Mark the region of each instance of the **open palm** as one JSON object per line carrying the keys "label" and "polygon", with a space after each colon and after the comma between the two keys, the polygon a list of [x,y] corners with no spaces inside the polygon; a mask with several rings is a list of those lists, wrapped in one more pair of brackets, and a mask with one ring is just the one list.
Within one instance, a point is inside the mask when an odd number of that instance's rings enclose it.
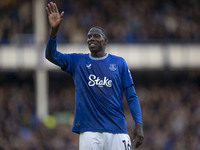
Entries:
{"label": "open palm", "polygon": [[56,29],[58,29],[62,21],[64,14],[64,13],[63,11],[60,15],[59,12],[55,3],[51,2],[48,4],[48,8],[47,6],[46,9],[48,16],[49,23],[51,28]]}

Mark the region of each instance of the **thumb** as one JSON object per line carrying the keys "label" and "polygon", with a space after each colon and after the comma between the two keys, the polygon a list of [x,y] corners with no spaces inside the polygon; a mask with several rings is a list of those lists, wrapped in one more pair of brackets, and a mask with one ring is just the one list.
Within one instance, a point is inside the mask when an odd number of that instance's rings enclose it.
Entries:
{"label": "thumb", "polygon": [[134,136],[132,141],[133,143],[136,142],[136,136]]}
{"label": "thumb", "polygon": [[136,142],[137,138],[136,140],[137,136],[137,134],[134,129],[133,136],[133,140],[131,141]]}
{"label": "thumb", "polygon": [[62,11],[61,13],[61,17],[62,19],[64,15],[64,11]]}

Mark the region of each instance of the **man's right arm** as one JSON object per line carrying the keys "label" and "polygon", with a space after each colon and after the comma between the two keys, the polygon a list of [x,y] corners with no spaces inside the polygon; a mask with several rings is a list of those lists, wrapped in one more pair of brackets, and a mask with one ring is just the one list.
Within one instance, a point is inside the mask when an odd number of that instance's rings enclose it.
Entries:
{"label": "man's right arm", "polygon": [[68,64],[66,59],[64,55],[64,54],[61,53],[57,51],[57,42],[56,38],[52,39],[53,38],[49,37],[46,47],[45,56],[47,60],[48,58],[48,60],[56,65],[60,66],[62,68],[66,68]]}
{"label": "man's right arm", "polygon": [[50,36],[47,43],[46,48],[45,57],[51,62],[63,68],[67,66],[67,62],[65,57],[64,54],[61,53],[57,51],[57,42],[56,38],[58,30],[63,18],[64,14],[64,12],[63,11],[60,15],[58,9],[55,3],[51,2],[47,5],[46,9],[47,15],[48,13],[48,18],[49,24],[51,28]]}

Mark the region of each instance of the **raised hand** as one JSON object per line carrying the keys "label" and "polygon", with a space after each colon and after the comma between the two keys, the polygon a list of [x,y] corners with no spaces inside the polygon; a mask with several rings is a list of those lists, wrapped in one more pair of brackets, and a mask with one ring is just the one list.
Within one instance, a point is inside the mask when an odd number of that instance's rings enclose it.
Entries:
{"label": "raised hand", "polygon": [[60,15],[57,7],[55,3],[51,2],[47,5],[46,9],[48,16],[49,23],[51,28],[51,31],[50,36],[53,38],[55,38],[57,34],[58,30],[63,18],[64,14],[64,12],[60,12],[62,13]]}

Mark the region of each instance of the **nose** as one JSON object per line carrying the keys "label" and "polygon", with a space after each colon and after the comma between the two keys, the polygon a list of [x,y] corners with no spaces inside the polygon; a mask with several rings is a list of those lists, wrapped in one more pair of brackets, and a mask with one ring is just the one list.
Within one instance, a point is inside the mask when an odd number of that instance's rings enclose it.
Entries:
{"label": "nose", "polygon": [[95,39],[93,35],[92,34],[88,39],[88,41],[96,40]]}

